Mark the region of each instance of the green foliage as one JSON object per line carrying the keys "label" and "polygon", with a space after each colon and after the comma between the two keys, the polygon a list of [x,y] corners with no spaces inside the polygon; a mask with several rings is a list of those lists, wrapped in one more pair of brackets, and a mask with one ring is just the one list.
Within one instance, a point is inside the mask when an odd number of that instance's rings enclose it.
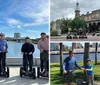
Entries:
{"label": "green foliage", "polygon": [[62,30],[62,34],[68,32],[68,27],[72,26],[71,25],[72,20],[70,19],[66,19],[68,18],[64,19],[63,17],[61,25],[60,29],[61,27]]}
{"label": "green foliage", "polygon": [[76,29],[83,28],[84,28],[86,24],[85,25],[85,21],[81,18],[79,17],[75,17],[72,21],[71,26]]}
{"label": "green foliage", "polygon": [[[50,85],[63,85],[63,81],[64,83],[63,78],[64,80],[63,76],[60,75],[60,64],[58,63],[51,63],[50,66],[50,82],[51,80]],[[90,62],[92,63],[94,72],[94,77],[95,81],[96,81],[100,82],[100,68],[97,67],[100,67],[100,61],[98,61],[98,66],[97,64],[96,66],[94,61]],[[83,79],[84,77],[84,71],[83,71],[79,69],[75,68],[75,73],[73,83],[75,83],[77,77],[78,78]],[[82,63],[81,61],[77,63],[81,66],[83,66],[83,62]]]}
{"label": "green foliage", "polygon": [[56,30],[50,30],[50,35],[53,36],[57,36],[58,35],[58,31]]}

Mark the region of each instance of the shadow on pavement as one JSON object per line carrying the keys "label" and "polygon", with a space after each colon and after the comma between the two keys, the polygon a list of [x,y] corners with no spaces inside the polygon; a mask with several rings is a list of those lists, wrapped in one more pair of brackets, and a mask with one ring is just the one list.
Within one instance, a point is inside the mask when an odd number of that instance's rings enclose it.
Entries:
{"label": "shadow on pavement", "polygon": [[39,79],[41,78],[33,79],[24,77],[26,78],[22,78],[18,76],[14,76],[14,77],[7,78],[3,77],[0,77],[0,85],[49,85],[49,80],[47,79],[41,79],[43,78]]}

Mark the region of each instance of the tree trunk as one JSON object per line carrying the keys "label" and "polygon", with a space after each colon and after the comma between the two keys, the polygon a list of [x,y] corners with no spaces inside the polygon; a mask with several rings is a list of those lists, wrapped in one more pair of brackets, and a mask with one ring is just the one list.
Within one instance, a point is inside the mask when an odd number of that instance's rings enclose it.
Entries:
{"label": "tree trunk", "polygon": [[89,57],[89,43],[85,43],[84,54],[84,65],[86,65],[86,62]]}
{"label": "tree trunk", "polygon": [[97,65],[97,60],[98,48],[98,43],[96,43],[95,50],[95,65]]}
{"label": "tree trunk", "polygon": [[63,59],[63,46],[61,42],[60,45],[60,74],[63,75],[62,64],[63,64],[62,59],[63,61],[62,57]]}
{"label": "tree trunk", "polygon": [[[84,52],[84,67],[86,64],[86,62],[89,57],[89,43],[85,43]],[[88,85],[89,85],[88,79],[87,78],[86,71],[84,71],[84,78],[85,76],[84,80],[87,81]]]}
{"label": "tree trunk", "polygon": [[74,44],[76,43],[72,43],[72,51],[74,51]]}

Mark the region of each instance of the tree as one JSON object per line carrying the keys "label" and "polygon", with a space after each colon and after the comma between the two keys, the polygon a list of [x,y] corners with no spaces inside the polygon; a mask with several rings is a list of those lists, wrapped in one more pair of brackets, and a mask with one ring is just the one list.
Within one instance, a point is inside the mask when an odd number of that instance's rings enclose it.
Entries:
{"label": "tree", "polygon": [[61,30],[62,28],[62,34],[68,32],[68,27],[72,26],[71,25],[72,20],[67,18],[66,19],[65,18],[61,19],[62,21],[61,25],[60,26]]}
{"label": "tree", "polygon": [[97,54],[98,48],[97,50],[98,46],[98,43],[96,43],[95,48],[95,65],[97,65]]}
{"label": "tree", "polygon": [[60,74],[63,75],[62,64],[64,63],[62,62],[63,58],[62,60],[63,54],[63,46],[61,42],[60,45]]}
{"label": "tree", "polygon": [[78,29],[79,31],[79,28],[85,28],[86,24],[84,20],[83,19],[79,17],[75,17],[72,21],[71,25],[73,28],[74,29]]}
{"label": "tree", "polygon": [[[86,62],[89,57],[89,43],[85,43],[84,54],[84,67],[86,64]],[[88,85],[89,85],[88,79],[87,79],[86,75],[86,71],[84,71],[85,76],[84,74],[85,77],[85,81],[87,81]]]}

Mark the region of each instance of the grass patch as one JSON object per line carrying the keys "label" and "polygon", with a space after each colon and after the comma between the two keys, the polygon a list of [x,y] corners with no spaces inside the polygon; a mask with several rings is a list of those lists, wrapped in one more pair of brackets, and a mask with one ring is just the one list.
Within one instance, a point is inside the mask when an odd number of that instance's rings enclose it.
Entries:
{"label": "grass patch", "polygon": [[[64,80],[63,82],[63,76],[60,75],[60,64],[58,63],[51,63],[50,66],[50,82],[51,84],[49,85],[63,85]],[[98,65],[96,65],[95,66],[94,61],[90,62],[92,63],[94,72],[94,77],[95,81],[100,81],[100,61],[98,61]],[[83,71],[79,69],[75,68],[75,71],[74,80],[73,80],[75,84],[76,78],[80,78],[84,79],[84,71]],[[83,62],[79,62],[77,63],[81,66],[83,66]]]}

